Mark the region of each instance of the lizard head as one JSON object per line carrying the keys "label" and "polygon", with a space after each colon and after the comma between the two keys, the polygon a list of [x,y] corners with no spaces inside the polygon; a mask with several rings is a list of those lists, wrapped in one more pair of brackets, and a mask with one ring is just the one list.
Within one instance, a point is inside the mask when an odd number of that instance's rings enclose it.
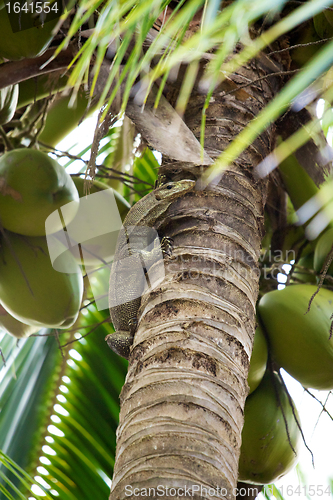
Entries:
{"label": "lizard head", "polygon": [[171,200],[177,198],[190,191],[195,187],[196,181],[192,180],[181,180],[179,181],[166,183],[155,189],[154,192],[156,200]]}

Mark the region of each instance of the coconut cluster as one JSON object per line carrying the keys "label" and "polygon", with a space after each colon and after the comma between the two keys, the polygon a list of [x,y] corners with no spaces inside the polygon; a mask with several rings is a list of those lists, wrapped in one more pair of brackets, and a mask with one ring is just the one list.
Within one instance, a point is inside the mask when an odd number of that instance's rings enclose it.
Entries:
{"label": "coconut cluster", "polygon": [[[68,328],[75,322],[78,316],[83,294],[83,279],[81,270],[73,255],[66,255],[71,269],[70,273],[55,271],[51,262],[45,228],[45,220],[58,209],[66,205],[66,217],[68,221],[74,218],[79,208],[79,194],[72,179],[61,165],[45,153],[35,150],[24,148],[8,152],[0,158],[0,217],[1,227],[0,268],[0,323],[5,330],[17,337],[28,336],[44,327],[53,328]],[[57,218],[51,232],[55,233],[63,229]],[[64,248],[58,248],[59,253],[67,250]],[[58,240],[57,245],[61,247],[62,243]]]}
{"label": "coconut cluster", "polygon": [[[261,484],[272,483],[291,469],[297,461],[297,454],[301,438],[299,417],[293,401],[288,394],[278,373],[272,371],[272,367],[284,369],[305,387],[320,390],[333,390],[333,337],[331,333],[333,301],[333,291],[323,288],[318,291],[316,285],[312,284],[315,273],[298,272],[293,275],[292,284],[281,290],[276,290],[266,293],[259,302],[257,308],[258,321],[260,325],[256,330],[248,380],[250,391],[245,404],[241,451],[239,465],[239,480],[250,483]],[[330,228],[319,240],[313,255],[308,256],[303,262],[312,267],[315,272],[320,270],[333,244],[333,233]],[[265,371],[267,356],[265,339],[268,339],[271,362],[269,370]],[[305,279],[311,282],[298,284]]]}
{"label": "coconut cluster", "polygon": [[85,180],[77,175],[71,177],[59,163],[45,153],[29,148],[11,150],[0,158],[0,222],[1,226],[0,245],[0,327],[17,338],[26,337],[44,328],[67,328],[73,325],[77,319],[82,301],[84,287],[82,266],[85,274],[111,263],[113,259],[118,230],[130,207],[124,199],[105,184],[95,181],[90,184],[88,198],[85,188]]}

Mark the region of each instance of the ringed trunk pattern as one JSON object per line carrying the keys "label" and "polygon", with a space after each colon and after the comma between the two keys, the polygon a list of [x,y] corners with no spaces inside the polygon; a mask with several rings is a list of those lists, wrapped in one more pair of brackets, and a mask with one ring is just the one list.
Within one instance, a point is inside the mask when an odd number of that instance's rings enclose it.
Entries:
{"label": "ringed trunk pattern", "polygon": [[[173,257],[165,262],[165,279],[142,297],[138,329],[135,335],[127,378],[121,394],[121,407],[115,467],[110,499],[141,498],[182,498],[187,496],[198,499],[216,498],[232,500],[235,496],[244,406],[248,390],[247,376],[255,328],[255,309],[258,292],[259,270],[258,262],[263,231],[263,214],[267,182],[254,180],[253,169],[271,150],[273,129],[269,129],[253,143],[223,175],[218,184],[190,193],[174,202],[157,228],[160,233],[174,238]],[[242,68],[215,91],[206,114],[205,149],[212,158],[217,157],[241,130],[272,98],[282,82],[273,76],[234,93],[225,94],[225,89],[249,82],[272,72],[267,57]],[[193,91],[184,120],[195,135],[199,136],[201,115],[205,97]],[[167,162],[160,170],[172,179],[200,177],[201,168],[189,163]],[[173,105],[177,92],[167,97]]]}

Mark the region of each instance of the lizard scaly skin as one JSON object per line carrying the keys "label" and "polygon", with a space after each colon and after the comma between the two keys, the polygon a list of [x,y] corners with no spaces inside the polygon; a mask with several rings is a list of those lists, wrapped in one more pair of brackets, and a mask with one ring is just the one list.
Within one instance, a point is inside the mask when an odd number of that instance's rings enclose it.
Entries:
{"label": "lizard scaly skin", "polygon": [[111,349],[121,356],[128,358],[136,327],[137,315],[141,302],[141,298],[146,282],[144,276],[152,265],[160,259],[162,249],[163,255],[170,255],[172,248],[170,238],[163,238],[160,244],[156,233],[151,230],[158,219],[162,217],[174,200],[192,190],[196,182],[192,180],[182,180],[164,184],[152,191],[136,203],[130,210],[125,219],[118,237],[114,260],[111,270],[109,295],[110,315],[115,329],[115,333],[107,335],[105,339]]}

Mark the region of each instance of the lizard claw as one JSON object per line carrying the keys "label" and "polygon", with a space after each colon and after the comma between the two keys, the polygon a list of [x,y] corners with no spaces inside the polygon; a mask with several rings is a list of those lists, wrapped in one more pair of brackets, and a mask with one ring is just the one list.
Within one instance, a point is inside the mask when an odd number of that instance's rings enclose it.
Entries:
{"label": "lizard claw", "polygon": [[135,332],[137,327],[138,321],[137,323],[137,318],[131,318],[128,320],[128,324],[130,332],[134,335]]}
{"label": "lizard claw", "polygon": [[154,189],[156,189],[160,187],[164,184],[168,182],[167,177],[167,176],[163,174],[164,175],[159,175],[155,182],[154,187]]}
{"label": "lizard claw", "polygon": [[163,237],[161,241],[161,247],[163,255],[164,256],[168,256],[169,258],[172,254],[173,246],[173,239],[170,237]]}

